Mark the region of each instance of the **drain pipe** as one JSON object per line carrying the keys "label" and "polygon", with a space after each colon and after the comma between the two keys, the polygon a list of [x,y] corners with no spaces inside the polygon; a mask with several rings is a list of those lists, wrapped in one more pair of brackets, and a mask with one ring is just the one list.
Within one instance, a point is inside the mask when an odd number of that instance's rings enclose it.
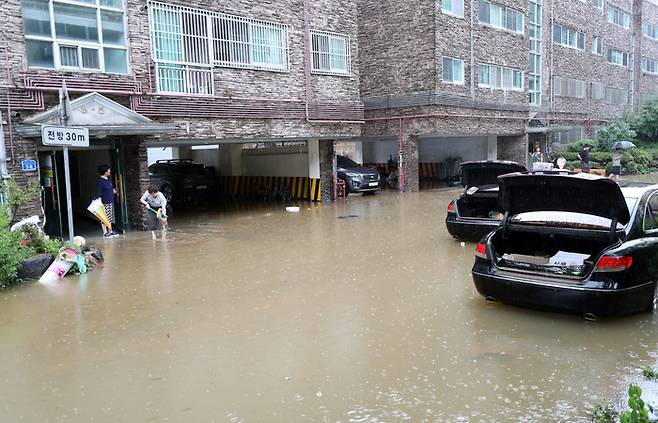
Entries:
{"label": "drain pipe", "polygon": [[4,129],[2,119],[2,114],[0,111],[0,181],[8,176],[7,162],[6,145],[5,147]]}
{"label": "drain pipe", "polygon": [[470,17],[470,79],[470,84],[471,98],[475,101],[475,67],[474,38],[474,6],[475,0],[471,0]]}
{"label": "drain pipe", "polygon": [[398,177],[399,191],[404,193],[405,189],[405,174],[403,165],[404,133],[404,118],[400,117],[399,120],[399,147],[400,151],[398,159],[399,163],[399,173]]}
{"label": "drain pipe", "polygon": [[[7,89],[6,97],[7,99],[7,115],[8,129],[10,148],[11,154],[11,158],[12,164],[15,160],[14,144],[13,135],[13,129],[11,117],[12,112],[11,105],[10,89]],[[6,34],[3,34],[4,41],[5,47],[5,71],[7,75],[7,79],[8,85],[11,81],[11,71],[9,63],[9,47],[7,39]],[[2,148],[5,158],[4,165],[6,166],[7,161],[5,148],[3,139]]]}

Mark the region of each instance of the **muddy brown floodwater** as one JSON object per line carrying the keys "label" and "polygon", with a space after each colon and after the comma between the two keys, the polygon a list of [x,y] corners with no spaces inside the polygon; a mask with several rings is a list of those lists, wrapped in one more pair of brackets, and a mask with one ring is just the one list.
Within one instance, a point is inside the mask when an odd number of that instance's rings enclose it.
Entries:
{"label": "muddy brown floodwater", "polygon": [[448,236],[443,221],[447,204],[457,190],[400,195],[392,193],[350,198],[349,203],[302,207],[300,214],[286,213],[283,206],[258,206],[202,214],[173,221],[168,242],[153,241],[147,233],[135,233],[102,243],[107,262],[102,269],[49,286],[36,283],[0,293],[0,422],[259,422],[587,421],[590,404],[607,397],[619,403],[629,381],[637,379],[638,367],[658,360],[658,317],[648,314],[589,323],[581,318],[486,303],[475,291],[470,275],[474,244],[461,245]]}

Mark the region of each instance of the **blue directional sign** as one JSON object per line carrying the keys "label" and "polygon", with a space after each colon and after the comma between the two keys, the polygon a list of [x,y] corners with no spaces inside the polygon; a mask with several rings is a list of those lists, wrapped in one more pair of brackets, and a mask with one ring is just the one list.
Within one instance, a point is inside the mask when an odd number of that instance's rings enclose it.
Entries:
{"label": "blue directional sign", "polygon": [[37,171],[37,162],[34,160],[25,160],[21,162],[21,168],[23,172],[30,172]]}

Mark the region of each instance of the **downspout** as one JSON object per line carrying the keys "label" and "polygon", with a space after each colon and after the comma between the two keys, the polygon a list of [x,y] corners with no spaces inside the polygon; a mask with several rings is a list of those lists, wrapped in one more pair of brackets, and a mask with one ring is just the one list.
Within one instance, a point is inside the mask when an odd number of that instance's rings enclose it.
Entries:
{"label": "downspout", "polygon": [[475,0],[471,0],[470,11],[470,60],[471,64],[470,69],[470,84],[471,98],[475,101],[475,64],[474,41],[474,6]]}
{"label": "downspout", "polygon": [[[15,156],[13,134],[13,127],[11,117],[12,109],[11,111],[11,106],[10,89],[7,89],[6,97],[7,99],[7,115],[8,129],[11,157],[10,159],[5,160],[5,166],[7,161],[7,160],[11,160],[12,164],[15,160]],[[6,34],[3,33],[4,42],[5,46],[5,70],[7,75],[7,79],[8,85],[11,81],[11,72],[9,63],[9,55],[8,53],[9,47],[7,39]],[[2,149],[4,150],[5,146],[3,141]],[[6,159],[6,152],[5,157]]]}
{"label": "downspout", "polygon": [[553,33],[554,19],[554,0],[550,0],[551,2],[551,9],[550,26],[549,30],[550,34],[550,68],[549,72],[550,106],[550,111],[554,113],[554,49]]}
{"label": "downspout", "polygon": [[309,104],[312,93],[311,88],[311,62],[310,23],[310,11],[309,0],[303,0],[304,28],[304,67],[305,109],[305,115],[307,123],[332,123],[363,124],[363,121],[337,120],[326,120],[310,119]]}
{"label": "downspout", "polygon": [[403,155],[404,141],[404,117],[399,117],[399,146],[400,152],[398,160],[399,160],[399,177],[398,175],[399,191],[401,192],[405,192],[405,174],[403,164],[403,159],[404,153]]}

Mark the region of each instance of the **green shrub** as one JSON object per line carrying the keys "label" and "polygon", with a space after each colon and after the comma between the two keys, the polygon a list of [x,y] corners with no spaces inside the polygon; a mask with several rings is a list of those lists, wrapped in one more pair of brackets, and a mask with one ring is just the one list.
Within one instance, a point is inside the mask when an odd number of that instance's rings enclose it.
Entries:
{"label": "green shrub", "polygon": [[641,372],[644,377],[649,380],[658,380],[658,369],[655,369],[650,366],[645,366],[641,368]]}
{"label": "green shrub", "polygon": [[10,231],[11,220],[8,209],[6,205],[0,205],[0,288],[4,288],[18,282],[17,273],[20,267],[20,263],[32,255],[32,253],[28,247],[21,245],[22,235],[19,231],[13,232]]}
{"label": "green shrub", "polygon": [[585,144],[589,144],[592,148],[596,146],[597,145],[597,141],[596,140],[588,139],[583,139],[579,141],[568,145],[566,151],[569,152],[579,153],[583,148]]}

